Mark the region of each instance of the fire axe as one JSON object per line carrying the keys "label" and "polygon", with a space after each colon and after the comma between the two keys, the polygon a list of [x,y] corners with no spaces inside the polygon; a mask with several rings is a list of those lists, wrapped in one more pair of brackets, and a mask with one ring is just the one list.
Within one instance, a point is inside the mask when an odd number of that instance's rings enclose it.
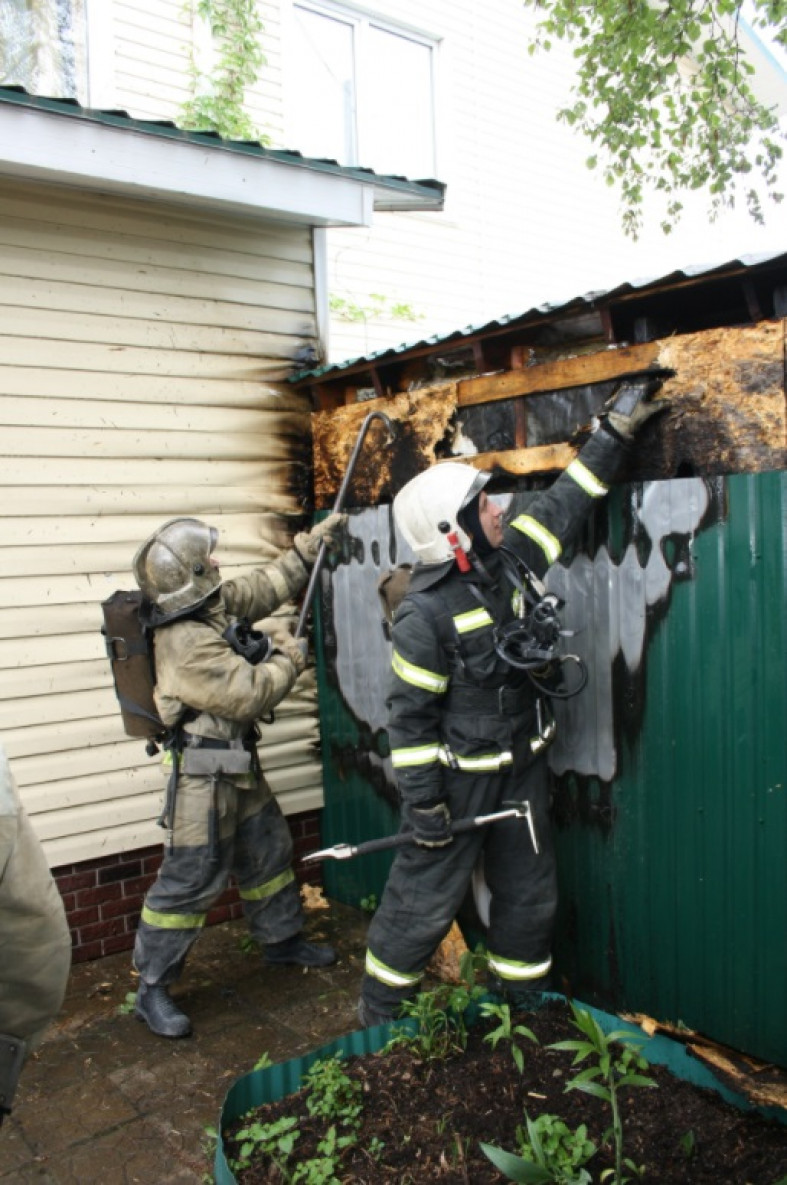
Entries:
{"label": "fire axe", "polygon": [[[370,853],[409,845],[415,842],[413,832],[399,832],[399,833],[362,842],[356,845],[342,843],[310,853],[302,858],[302,863],[326,859],[343,860]],[[508,819],[526,819],[534,851],[538,854],[539,850],[530,804],[527,800],[513,805],[509,808],[488,814],[454,820],[450,826],[450,835],[456,835]]]}

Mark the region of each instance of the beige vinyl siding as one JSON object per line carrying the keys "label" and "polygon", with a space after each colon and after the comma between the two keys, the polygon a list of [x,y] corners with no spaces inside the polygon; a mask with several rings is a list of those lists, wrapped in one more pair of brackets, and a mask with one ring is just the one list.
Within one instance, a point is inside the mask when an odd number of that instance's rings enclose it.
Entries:
{"label": "beige vinyl siding", "polygon": [[[102,639],[100,603],[118,588],[133,587],[129,563],[139,543],[166,518],[190,513],[219,526],[222,568],[226,576],[276,556],[292,534],[307,476],[303,462],[309,410],[303,400],[280,383],[296,350],[315,336],[311,231],[289,228],[43,188],[0,183],[0,732],[24,799],[53,866],[156,844],[163,833],[155,826],[163,782],[157,759],[146,758],[142,741],[125,738]],[[307,672],[265,732],[261,755],[272,786],[289,814],[322,803],[314,674]]]}
{"label": "beige vinyl siding", "polygon": [[[177,124],[183,106],[192,96],[190,65],[193,34],[186,3],[181,0],[105,0],[112,8],[112,44],[104,48],[114,56],[114,103],[138,119],[170,119]],[[258,11],[264,26],[261,41],[266,60],[255,83],[246,94],[246,110],[259,133],[280,145],[284,118],[281,43],[281,6],[278,0],[259,0]]]}
{"label": "beige vinyl siding", "polygon": [[186,4],[179,0],[107,0],[111,5],[114,66],[114,91],[116,105],[140,119],[170,119],[176,122],[179,110],[191,96],[191,82],[188,68],[192,32]]}

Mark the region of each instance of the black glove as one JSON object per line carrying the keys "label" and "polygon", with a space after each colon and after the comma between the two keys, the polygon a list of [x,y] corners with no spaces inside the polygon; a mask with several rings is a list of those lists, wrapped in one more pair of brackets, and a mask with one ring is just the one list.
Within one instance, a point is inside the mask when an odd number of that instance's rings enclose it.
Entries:
{"label": "black glove", "polygon": [[668,410],[670,403],[665,398],[655,403],[648,402],[659,390],[666,379],[675,375],[676,371],[660,368],[649,372],[624,378],[609,402],[607,417],[609,424],[624,441],[631,441],[644,424],[652,417]]}
{"label": "black glove", "polygon": [[418,807],[410,807],[409,815],[414,831],[414,841],[418,846],[429,849],[443,847],[452,842],[453,837],[450,830],[451,816],[449,808],[446,802],[441,800],[431,804]]}

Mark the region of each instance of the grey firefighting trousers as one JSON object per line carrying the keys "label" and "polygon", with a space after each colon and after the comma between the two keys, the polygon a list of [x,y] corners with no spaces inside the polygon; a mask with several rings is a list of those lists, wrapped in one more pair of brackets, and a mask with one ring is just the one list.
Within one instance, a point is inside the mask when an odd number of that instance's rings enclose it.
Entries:
{"label": "grey firefighting trousers", "polygon": [[179,978],[188,952],[203,928],[209,911],[226,887],[231,873],[236,878],[251,936],[264,944],[282,941],[301,931],[303,918],[299,891],[291,865],[293,846],[289,828],[279,806],[266,785],[236,784],[232,780],[195,777],[180,773],[171,843],[167,845],[158,877],[146,896],[135,942],[134,965],[145,983],[168,985]]}

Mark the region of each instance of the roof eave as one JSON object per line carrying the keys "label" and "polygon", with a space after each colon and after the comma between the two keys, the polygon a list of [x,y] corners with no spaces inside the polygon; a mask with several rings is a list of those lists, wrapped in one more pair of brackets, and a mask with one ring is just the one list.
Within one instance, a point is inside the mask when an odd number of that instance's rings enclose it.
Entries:
{"label": "roof eave", "polygon": [[444,186],[436,182],[415,182],[303,157],[296,153],[270,151],[257,144],[224,140],[212,134],[184,132],[173,125],[131,120],[125,113],[92,112],[64,100],[48,100],[6,90],[0,102],[0,175],[155,201],[322,227],[369,226],[375,210],[440,210],[444,202]]}

